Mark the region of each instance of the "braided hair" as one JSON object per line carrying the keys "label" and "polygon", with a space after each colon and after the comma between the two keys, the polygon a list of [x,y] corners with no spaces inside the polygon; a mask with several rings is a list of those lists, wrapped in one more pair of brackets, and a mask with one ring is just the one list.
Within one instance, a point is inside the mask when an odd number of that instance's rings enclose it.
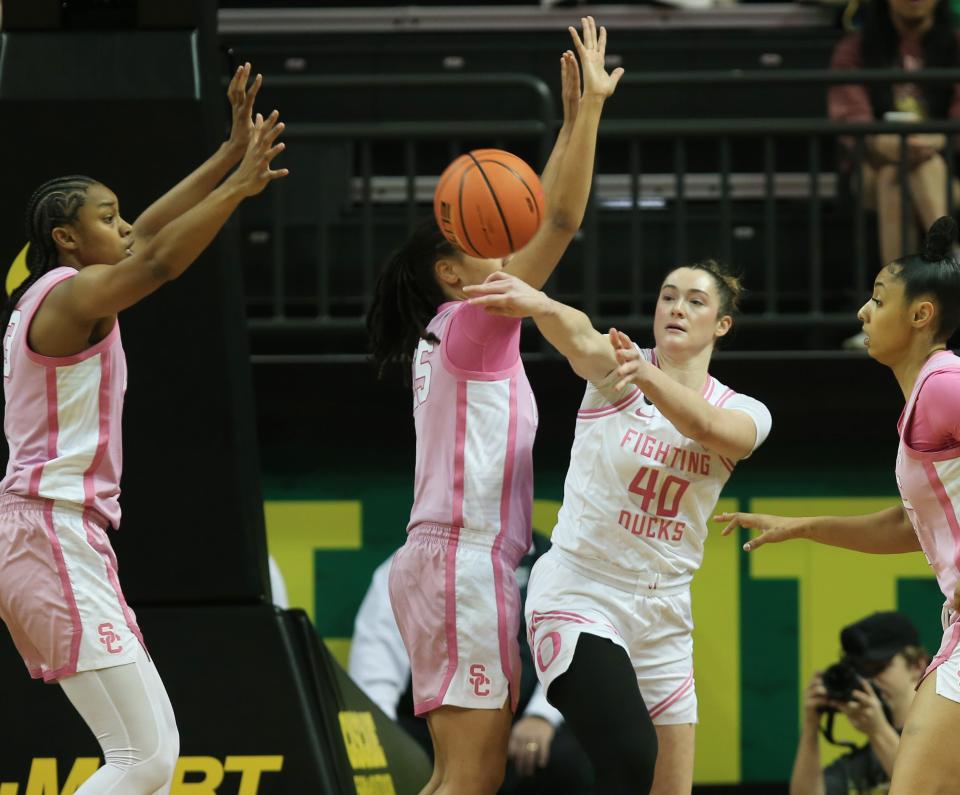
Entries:
{"label": "braided hair", "polygon": [[439,344],[439,339],[425,329],[439,307],[447,298],[441,289],[434,272],[434,266],[441,257],[459,257],[457,249],[444,238],[431,217],[421,222],[405,243],[390,256],[378,278],[371,306],[366,321],[372,358],[381,377],[387,365],[398,364],[405,367],[407,378],[415,349],[421,339]]}
{"label": "braided hair", "polygon": [[905,256],[892,262],[890,268],[894,275],[903,282],[905,300],[909,302],[921,296],[930,296],[937,306],[936,327],[934,331],[934,342],[946,342],[960,326],[960,267],[955,250],[958,234],[958,225],[950,216],[943,216],[935,221],[927,233],[922,253]]}
{"label": "braided hair", "polygon": [[72,175],[47,181],[34,191],[27,205],[25,224],[29,243],[26,262],[29,276],[9,297],[0,317],[0,329],[5,328],[13,311],[27,290],[42,276],[58,266],[59,253],[52,236],[52,229],[75,221],[80,209],[84,205],[88,188],[97,182],[91,178],[79,175]]}

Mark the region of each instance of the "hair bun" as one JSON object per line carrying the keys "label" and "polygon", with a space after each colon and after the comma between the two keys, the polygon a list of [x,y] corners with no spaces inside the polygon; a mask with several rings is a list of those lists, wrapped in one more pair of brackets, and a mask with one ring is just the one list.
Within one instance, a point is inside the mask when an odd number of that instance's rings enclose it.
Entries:
{"label": "hair bun", "polygon": [[944,216],[935,221],[927,233],[922,256],[927,262],[937,262],[947,258],[952,252],[952,248],[958,237],[958,226],[952,217]]}

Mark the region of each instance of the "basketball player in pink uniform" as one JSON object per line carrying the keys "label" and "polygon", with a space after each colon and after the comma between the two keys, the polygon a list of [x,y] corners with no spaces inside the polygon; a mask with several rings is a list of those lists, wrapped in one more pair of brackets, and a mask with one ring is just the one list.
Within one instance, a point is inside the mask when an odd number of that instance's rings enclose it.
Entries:
{"label": "basketball player in pink uniform", "polygon": [[[275,142],[282,129],[276,111],[265,120],[250,113],[260,77],[247,92],[250,68],[239,68],[228,91],[235,112],[232,139],[214,156],[130,224],[122,219],[118,199],[106,186],[87,177],[72,176],[46,182],[31,197],[26,212],[29,278],[12,295],[4,312],[3,371],[6,405],[4,428],[10,451],[6,474],[0,486],[0,614],[32,676],[59,684],[101,744],[105,764],[77,790],[78,795],[169,793],[180,741],[171,705],[118,581],[116,560],[106,530],[120,525],[121,419],[127,372],[117,314],[184,272],[214,238],[238,204],[287,172],[271,170],[271,162],[284,146]],[[217,184],[239,160],[239,167],[217,188]]]}
{"label": "basketball player in pink uniform", "polygon": [[592,759],[599,792],[615,795],[654,792],[659,795],[689,793],[692,787],[696,711],[691,632],[690,582],[702,559],[708,517],[737,462],[751,454],[768,436],[772,418],[763,404],[724,385],[708,374],[708,365],[715,343],[730,330],[740,286],[718,263],[708,261],[672,270],[661,285],[654,321],[655,349],[639,349],[622,333],[599,334],[587,316],[504,274],[494,274],[482,285],[466,289],[472,303],[509,316],[531,316],[546,339],[567,357],[575,372],[588,382],[578,417],[562,507],[552,536],[553,546],[533,567],[526,605],[528,635],[541,683]]}
{"label": "basketball player in pink uniform", "polygon": [[960,758],[952,744],[960,725],[960,620],[957,601],[960,567],[960,358],[946,349],[947,342],[960,325],[960,266],[954,253],[958,227],[951,217],[941,217],[929,229],[923,253],[896,259],[878,273],[871,298],[857,313],[867,338],[868,355],[892,369],[907,403],[897,424],[900,437],[895,473],[903,505],[865,516],[792,518],[748,513],[721,514],[717,519],[728,522],[724,535],[739,526],[761,531],[743,547],[750,552],[765,544],[800,538],[849,549],[882,554],[923,550],[946,600],[942,613],[944,632],[941,647],[928,668],[907,716],[895,761],[890,793],[894,795],[946,795],[960,790]]}
{"label": "basketball player in pink uniform", "polygon": [[570,30],[583,72],[583,93],[580,97],[577,63],[569,51],[561,60],[564,89],[564,125],[545,171],[546,217],[528,245],[504,261],[470,258],[452,247],[430,220],[393,257],[381,274],[368,320],[373,357],[381,367],[395,361],[412,367],[413,408],[417,439],[415,494],[405,545],[398,551],[389,576],[391,601],[411,664],[415,712],[427,718],[435,750],[434,774],[422,792],[462,795],[495,793],[503,778],[513,708],[517,700],[519,599],[514,569],[531,544],[532,472],[531,450],[537,423],[536,407],[519,354],[520,321],[490,316],[465,302],[464,288],[502,269],[540,287],[547,279],[579,227],[589,195],[598,125],[605,100],[613,93],[623,70],[608,75],[603,67],[606,31],[585,17],[582,38]]}

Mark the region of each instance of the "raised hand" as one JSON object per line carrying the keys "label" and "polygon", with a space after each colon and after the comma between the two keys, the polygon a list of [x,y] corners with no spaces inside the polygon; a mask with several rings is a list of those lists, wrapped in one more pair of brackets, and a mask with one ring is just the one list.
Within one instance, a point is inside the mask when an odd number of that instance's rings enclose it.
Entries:
{"label": "raised hand", "polygon": [[574,27],[568,28],[583,72],[583,96],[591,95],[605,99],[613,94],[620,79],[625,72],[620,66],[608,75],[604,64],[607,35],[605,28],[601,27],[598,35],[595,22],[592,16],[581,19],[583,35],[582,41]]}
{"label": "raised hand", "polygon": [[749,552],[765,544],[782,542],[802,535],[803,527],[803,519],[768,515],[738,512],[719,513],[714,517],[714,521],[728,522],[722,531],[723,536],[729,535],[737,527],[760,530],[760,534],[743,545],[743,549]]}
{"label": "raised hand", "polygon": [[232,116],[232,123],[231,130],[227,145],[235,151],[238,159],[242,157],[247,148],[254,129],[254,121],[252,117],[252,111],[255,100],[262,84],[262,74],[257,74],[252,84],[248,87],[251,71],[251,66],[248,62],[237,68],[228,88],[227,95],[231,106]]}
{"label": "raised hand", "polygon": [[563,116],[563,128],[571,129],[576,119],[579,109],[581,93],[579,66],[573,52],[567,49],[561,57],[561,73]]}
{"label": "raised hand", "polygon": [[272,160],[285,149],[285,144],[275,142],[285,126],[279,119],[279,112],[275,110],[265,119],[258,113],[253,123],[253,128],[248,146],[242,161],[230,179],[241,191],[246,196],[252,196],[261,192],[270,182],[289,175],[288,169],[271,170]]}
{"label": "raised hand", "polygon": [[502,271],[498,271],[491,274],[481,285],[464,285],[463,290],[471,304],[482,306],[490,314],[512,317],[524,317],[533,315],[540,311],[549,301],[545,295],[517,277]]}

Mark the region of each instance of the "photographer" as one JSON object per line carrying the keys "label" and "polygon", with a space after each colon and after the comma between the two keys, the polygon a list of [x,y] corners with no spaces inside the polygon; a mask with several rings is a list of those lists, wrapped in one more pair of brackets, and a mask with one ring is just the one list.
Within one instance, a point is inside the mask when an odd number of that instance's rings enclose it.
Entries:
{"label": "photographer", "polygon": [[[790,795],[846,795],[851,792],[862,793],[886,792],[891,777],[902,726],[920,680],[929,661],[926,651],[921,647],[917,630],[905,614],[894,612],[877,612],[845,628],[840,635],[844,656],[841,662],[814,674],[804,694],[804,720],[790,785]],[[843,712],[856,730],[866,735],[867,744],[852,750],[821,770],[819,736],[820,723],[830,711]]]}

